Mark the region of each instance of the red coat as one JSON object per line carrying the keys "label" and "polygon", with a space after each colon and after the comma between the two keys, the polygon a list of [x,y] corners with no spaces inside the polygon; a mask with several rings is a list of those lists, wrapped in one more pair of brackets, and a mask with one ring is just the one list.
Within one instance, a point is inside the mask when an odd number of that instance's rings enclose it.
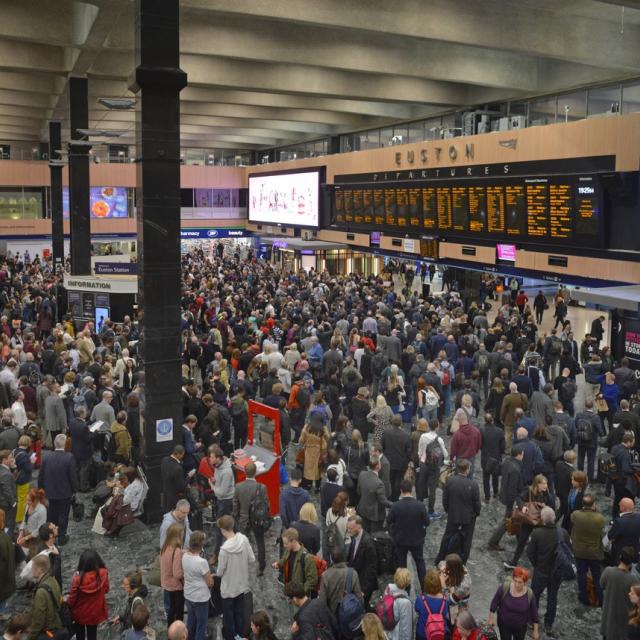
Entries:
{"label": "red coat", "polygon": [[105,594],[109,592],[109,582],[108,573],[105,568],[101,568],[97,574],[94,570],[85,574],[80,584],[80,575],[77,571],[73,576],[69,594],[67,598],[67,603],[72,613],[74,621],[81,625],[97,625],[108,619],[108,612]]}

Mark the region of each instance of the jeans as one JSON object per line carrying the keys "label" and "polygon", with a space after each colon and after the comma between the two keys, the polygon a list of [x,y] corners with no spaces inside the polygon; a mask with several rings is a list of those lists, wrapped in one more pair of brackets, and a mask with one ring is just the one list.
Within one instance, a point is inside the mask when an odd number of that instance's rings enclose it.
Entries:
{"label": "jeans", "polygon": [[488,500],[491,496],[491,489],[493,489],[493,495],[498,497],[499,491],[499,473],[489,473],[483,470],[483,485],[485,498]]}
{"label": "jeans", "polygon": [[512,511],[512,505],[505,506],[505,513],[504,517],[493,531],[487,545],[494,546],[499,545],[502,538],[506,532],[506,520],[511,517]]}
{"label": "jeans", "polygon": [[223,620],[223,636],[224,640],[233,640],[236,635],[242,637],[245,622],[244,619],[244,593],[234,598],[222,598]]}
{"label": "jeans", "polygon": [[59,499],[50,498],[49,501],[48,517],[49,521],[57,525],[59,530],[58,535],[60,537],[65,536],[68,528],[69,514],[71,506],[71,498]]}
{"label": "jeans", "polygon": [[428,512],[433,513],[435,509],[435,505],[436,491],[439,472],[439,468],[434,465],[428,465],[421,462],[417,481],[416,494],[418,500],[423,501],[428,495]]}
{"label": "jeans", "polygon": [[193,602],[186,599],[187,609],[187,627],[189,640],[206,640],[209,608],[209,601],[201,602]]}
{"label": "jeans", "polygon": [[540,612],[540,605],[539,603],[542,592],[546,589],[547,593],[547,606],[544,618],[544,623],[545,627],[552,627],[555,620],[557,607],[557,599],[559,588],[561,583],[560,579],[556,577],[543,575],[538,570],[534,570],[531,586],[538,608]]}
{"label": "jeans", "polygon": [[587,459],[587,479],[591,481],[596,481],[595,470],[595,465],[597,454],[597,448],[590,447],[586,447],[582,445],[578,445],[578,471],[584,471],[585,456]]}
{"label": "jeans", "polygon": [[412,547],[397,545],[396,548],[396,556],[398,567],[406,568],[407,564],[407,555],[409,552],[412,556],[417,569],[418,579],[420,587],[420,591],[422,591],[424,584],[424,579],[426,575],[426,569],[423,551],[423,545]]}
{"label": "jeans", "polygon": [[576,558],[578,591],[579,599],[582,603],[587,603],[587,575],[590,570],[594,585],[600,606],[603,601],[603,593],[600,584],[600,577],[602,570],[602,565],[601,561]]}
{"label": "jeans", "polygon": [[165,591],[164,592],[165,597],[168,597],[169,603],[167,614],[167,626],[171,625],[174,621],[178,620],[182,621],[184,616],[184,602],[185,602],[183,590],[171,591]]}

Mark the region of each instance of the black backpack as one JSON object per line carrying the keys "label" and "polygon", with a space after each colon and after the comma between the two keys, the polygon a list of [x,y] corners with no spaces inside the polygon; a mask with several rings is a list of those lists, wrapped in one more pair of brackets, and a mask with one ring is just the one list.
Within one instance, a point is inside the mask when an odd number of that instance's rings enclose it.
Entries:
{"label": "black backpack", "polygon": [[442,462],[444,457],[439,443],[439,439],[437,436],[434,440],[427,445],[425,453],[425,464],[435,466],[439,468]]}
{"label": "black backpack", "polygon": [[249,508],[249,521],[251,529],[264,532],[268,531],[271,525],[272,521],[269,502],[264,485],[258,484],[257,488]]}
{"label": "black backpack", "polygon": [[561,580],[571,580],[575,578],[576,574],[576,570],[575,559],[571,548],[564,538],[564,529],[556,529],[558,541],[556,550],[554,556],[553,575]]}
{"label": "black backpack", "polygon": [[576,419],[576,434],[577,442],[584,444],[592,442],[593,434],[593,426],[591,422],[588,418],[581,417]]}

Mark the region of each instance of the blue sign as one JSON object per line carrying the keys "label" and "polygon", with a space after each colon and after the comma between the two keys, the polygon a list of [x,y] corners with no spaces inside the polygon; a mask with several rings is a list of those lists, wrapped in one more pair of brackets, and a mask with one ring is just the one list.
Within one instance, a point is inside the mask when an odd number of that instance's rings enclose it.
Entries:
{"label": "blue sign", "polygon": [[94,273],[97,275],[135,275],[138,271],[136,262],[96,262],[94,265]]}
{"label": "blue sign", "polygon": [[167,442],[173,440],[173,418],[162,419],[156,420],[156,442]]}
{"label": "blue sign", "polygon": [[217,229],[189,228],[181,229],[181,239],[215,239],[222,238],[245,237],[250,236],[251,233],[243,229],[229,229],[225,228]]}

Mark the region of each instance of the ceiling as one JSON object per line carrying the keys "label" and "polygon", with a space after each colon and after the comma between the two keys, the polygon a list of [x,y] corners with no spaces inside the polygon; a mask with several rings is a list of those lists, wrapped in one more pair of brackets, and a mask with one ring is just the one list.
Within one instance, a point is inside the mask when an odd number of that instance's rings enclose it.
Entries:
{"label": "ceiling", "polygon": [[[181,147],[260,149],[427,116],[450,108],[552,91],[591,83],[640,75],[640,0],[482,0],[185,0],[181,0],[181,65],[190,82],[181,94]],[[129,0],[94,0],[90,3],[61,0],[0,0],[0,141],[47,141],[49,119],[61,119],[64,138],[69,138],[67,80],[70,75],[86,75],[89,79],[90,127],[126,129],[128,133],[117,142],[134,143],[134,111],[109,111],[97,103],[97,97],[130,96],[127,79],[134,69],[134,3]]]}

